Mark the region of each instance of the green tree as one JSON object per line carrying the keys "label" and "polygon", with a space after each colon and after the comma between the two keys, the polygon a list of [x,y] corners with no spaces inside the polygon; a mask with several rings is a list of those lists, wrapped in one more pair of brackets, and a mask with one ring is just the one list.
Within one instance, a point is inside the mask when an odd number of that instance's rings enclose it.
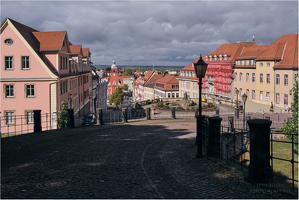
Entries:
{"label": "green tree", "polygon": [[121,74],[121,76],[131,76],[132,72],[132,70],[130,69],[128,69],[124,72],[126,73]]}
{"label": "green tree", "polygon": [[107,73],[103,73],[103,77],[108,77],[108,74]]}
{"label": "green tree", "polygon": [[58,114],[58,120],[57,118],[58,127],[61,128],[67,127],[68,119],[67,113],[68,111],[68,103],[66,101],[62,101],[61,104],[61,109],[59,113]]}
{"label": "green tree", "polygon": [[[293,91],[293,103],[292,112],[293,112],[292,116],[292,120],[284,124],[283,129],[282,127],[283,132],[288,133],[293,133],[297,134],[297,135],[294,136],[294,141],[297,142],[298,142],[298,79],[298,74],[295,74],[294,81],[295,83],[292,89]],[[298,144],[297,144],[295,149],[297,154],[298,154]],[[291,139],[291,136],[288,136],[289,139]]]}
{"label": "green tree", "polygon": [[128,86],[129,85],[125,84],[122,86],[122,90],[128,90]]}
{"label": "green tree", "polygon": [[122,89],[121,88],[117,88],[112,94],[109,100],[110,105],[111,104],[114,103],[115,106],[116,104],[116,106],[120,104],[124,99],[124,94]]}

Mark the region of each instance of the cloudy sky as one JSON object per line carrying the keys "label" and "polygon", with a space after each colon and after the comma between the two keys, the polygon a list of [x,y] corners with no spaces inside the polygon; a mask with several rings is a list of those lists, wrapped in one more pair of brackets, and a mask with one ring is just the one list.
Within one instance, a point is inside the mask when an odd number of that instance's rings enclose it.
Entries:
{"label": "cloudy sky", "polygon": [[259,45],[270,44],[283,35],[298,32],[298,0],[288,1],[200,1],[195,0],[191,1],[104,1],[97,0],[93,1],[8,1],[1,0],[1,22],[7,17],[41,31],[57,31],[66,30],[70,41],[74,44],[81,44],[83,48],[91,48],[93,65],[111,65],[114,59],[118,65],[154,65],[186,66],[200,55],[210,53],[223,44],[241,41],[250,41],[253,35]]}

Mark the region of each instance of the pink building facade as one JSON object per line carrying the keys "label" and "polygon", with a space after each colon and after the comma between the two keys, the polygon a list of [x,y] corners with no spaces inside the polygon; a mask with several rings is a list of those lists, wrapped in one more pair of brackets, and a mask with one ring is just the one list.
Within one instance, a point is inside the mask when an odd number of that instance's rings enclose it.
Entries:
{"label": "pink building facade", "polygon": [[[5,117],[5,123],[13,126],[18,124],[16,116],[26,116],[21,123],[29,126],[33,126],[33,110],[41,110],[41,115],[45,114],[56,113],[60,111],[62,101],[68,102],[68,107],[74,109],[75,116],[83,116],[90,113],[90,89],[92,85],[90,53],[88,48],[82,49],[81,45],[72,45],[68,40],[67,31],[41,32],[10,19],[6,18],[1,25],[1,75],[0,79],[2,91],[0,96],[1,100],[1,117]],[[54,117],[51,126],[56,126]]]}

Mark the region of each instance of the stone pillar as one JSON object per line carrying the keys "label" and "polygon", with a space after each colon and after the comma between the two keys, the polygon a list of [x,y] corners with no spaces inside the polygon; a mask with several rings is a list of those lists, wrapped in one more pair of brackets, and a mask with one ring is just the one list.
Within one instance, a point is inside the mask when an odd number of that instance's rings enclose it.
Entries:
{"label": "stone pillar", "polygon": [[229,131],[229,132],[233,132],[234,128],[234,117],[232,116],[228,116],[229,128],[230,126]]}
{"label": "stone pillar", "polygon": [[235,116],[238,120],[239,118],[239,108],[235,108]]}
{"label": "stone pillar", "polygon": [[251,119],[251,116],[246,116],[246,130],[250,130],[249,129],[248,121]]}
{"label": "stone pillar", "polygon": [[151,109],[149,108],[146,109],[146,114],[147,120],[151,120]]}
{"label": "stone pillar", "polygon": [[208,141],[207,154],[209,157],[220,156],[220,127],[222,119],[223,118],[217,117],[210,117],[208,118],[209,122],[209,132]]}
{"label": "stone pillar", "polygon": [[268,183],[271,181],[271,177],[270,172],[271,172],[270,161],[270,127],[273,122],[268,120],[262,119],[253,119],[248,121],[248,123],[250,130],[250,164],[248,170],[248,175],[245,179],[250,182],[261,183]]}
{"label": "stone pillar", "polygon": [[102,108],[97,108],[97,115],[98,113],[97,120],[97,125],[103,125],[104,124],[103,119],[103,117]]}
{"label": "stone pillar", "polygon": [[198,115],[196,115],[197,123],[197,134],[196,139],[197,149],[197,153],[196,157],[199,158],[203,157],[202,156],[202,151],[203,135],[203,131],[202,133],[203,128],[202,123],[205,117],[205,115],[201,115],[201,117]]}
{"label": "stone pillar", "polygon": [[68,113],[67,114],[68,118],[67,125],[68,128],[74,128],[75,127],[74,124],[74,110],[72,109],[68,109]]}
{"label": "stone pillar", "polygon": [[171,110],[171,119],[175,119],[176,118],[175,113],[175,107],[172,107]]}
{"label": "stone pillar", "polygon": [[127,109],[125,108],[122,109],[123,117],[123,122],[127,122]]}
{"label": "stone pillar", "polygon": [[34,132],[37,133],[42,131],[41,122],[41,110],[33,110],[34,114]]}

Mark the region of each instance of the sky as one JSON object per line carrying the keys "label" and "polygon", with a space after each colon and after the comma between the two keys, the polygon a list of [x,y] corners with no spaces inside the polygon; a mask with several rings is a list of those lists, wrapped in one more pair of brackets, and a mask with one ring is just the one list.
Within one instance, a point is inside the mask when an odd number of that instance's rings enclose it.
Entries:
{"label": "sky", "polygon": [[176,66],[185,66],[203,54],[209,54],[223,44],[234,43],[240,41],[251,41],[253,35],[258,45],[269,45],[283,35],[298,33],[298,0],[286,1],[212,1],[201,1],[197,0],[185,1],[156,1],[152,0],[144,1],[103,1],[99,0],[89,1],[17,1],[11,0],[7,1],[1,0],[1,22],[7,17],[40,31],[67,31],[69,40],[73,45],[81,44],[83,48],[90,48],[93,65],[111,65],[114,60],[117,65]]}

